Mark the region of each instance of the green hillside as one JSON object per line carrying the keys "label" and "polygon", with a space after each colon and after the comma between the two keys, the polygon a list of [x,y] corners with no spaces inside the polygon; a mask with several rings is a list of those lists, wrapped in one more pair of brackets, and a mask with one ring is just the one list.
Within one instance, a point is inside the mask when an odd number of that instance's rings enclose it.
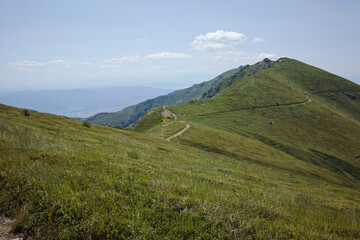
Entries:
{"label": "green hillside", "polygon": [[88,118],[84,119],[84,121],[105,126],[112,125],[114,126],[127,127],[143,116],[147,111],[153,108],[165,105],[180,105],[192,100],[196,100],[202,97],[202,95],[208,91],[214,86],[220,82],[234,75],[237,71],[237,69],[233,69],[223,73],[210,81],[204,82],[200,84],[196,84],[189,88],[184,89],[175,91],[167,95],[161,96],[151,99],[145,101],[138,104],[127,107],[120,111],[113,113],[100,113]]}
{"label": "green hillside", "polygon": [[[178,117],[169,123],[159,123],[159,110],[154,109],[133,125],[135,131],[152,134],[162,137],[161,133],[168,132],[177,125],[187,123],[191,125],[191,129],[176,139],[176,141],[210,151],[230,156],[246,158],[258,163],[288,170],[305,172],[310,175],[323,177],[330,181],[330,174],[336,174],[335,179],[344,181],[349,183],[360,180],[360,151],[358,141],[360,137],[360,86],[349,81],[319,69],[291,59],[284,58],[274,62],[266,59],[252,66],[247,66],[233,77],[230,85],[224,81],[213,87],[217,91],[211,90],[200,100],[174,107],[167,107]],[[291,157],[285,165],[285,157],[274,157],[274,153],[266,149],[275,149]],[[319,173],[319,169],[313,170],[319,166],[330,172],[324,174]],[[258,72],[259,67],[264,70]]]}
{"label": "green hillside", "polygon": [[275,62],[266,60],[254,65],[237,69],[233,75],[215,84],[202,93],[201,98],[182,105],[155,108],[150,110],[127,130],[82,123],[73,119],[30,111],[28,116],[20,109],[0,105],[0,213],[15,219],[13,231],[27,234],[35,239],[273,239],[360,239],[360,155],[359,86],[339,77],[297,61],[284,58]]}

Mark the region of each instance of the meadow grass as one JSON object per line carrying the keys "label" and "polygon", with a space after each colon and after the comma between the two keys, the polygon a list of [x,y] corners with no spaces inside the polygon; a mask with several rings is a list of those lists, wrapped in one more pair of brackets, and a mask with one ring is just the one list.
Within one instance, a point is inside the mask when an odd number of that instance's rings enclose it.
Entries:
{"label": "meadow grass", "polygon": [[[23,116],[20,109],[0,105],[0,197],[0,213],[16,218],[14,230],[24,232],[37,239],[55,238],[60,239],[126,239],[130,238],[165,239],[243,239],[316,238],[331,239],[360,237],[360,196],[359,185],[346,185],[332,173],[317,176],[302,169],[295,171],[290,167],[281,168],[254,161],[253,156],[233,156],[175,143],[170,143],[159,138],[117,129],[93,125],[89,127],[82,126],[82,122],[68,118],[30,111],[30,116]],[[291,156],[270,147],[258,159],[267,159],[266,152],[273,153],[275,159],[284,159],[284,165],[291,165],[291,160],[297,161]],[[266,147],[261,141],[252,139],[249,143]],[[193,126],[183,137],[198,129]]]}
{"label": "meadow grass", "polygon": [[[203,178],[210,183],[216,183],[216,190],[198,191],[202,198],[208,199],[207,192],[212,192],[212,201],[228,203],[229,199],[220,199],[233,193],[236,199],[243,203],[254,200],[257,204],[272,212],[277,214],[275,225],[264,224],[275,232],[261,234],[263,221],[259,219],[259,225],[253,226],[255,234],[233,235],[232,238],[301,238],[300,231],[305,239],[358,238],[359,194],[360,173],[359,150],[360,128],[359,118],[360,106],[359,97],[360,87],[342,78],[294,60],[283,59],[282,62],[253,75],[237,75],[220,83],[207,93],[211,98],[205,98],[178,106],[167,107],[178,116],[175,122],[191,124],[191,128],[173,141],[188,147],[194,147],[214,156],[236,161],[231,168],[222,167],[225,162],[217,162],[210,168],[196,167],[197,173],[204,173]],[[159,130],[159,124],[154,120],[159,109],[148,113],[146,117],[134,124],[149,126],[141,131],[161,138],[165,137]],[[326,230],[331,226],[338,226],[340,230]],[[228,187],[237,189],[225,193]],[[349,223],[343,216],[351,216]],[[350,190],[349,195],[342,191],[346,189]],[[246,166],[257,166],[250,170]],[[351,221],[353,228],[347,229]],[[289,232],[297,234],[293,235],[284,234]],[[334,231],[339,233],[335,238]]]}

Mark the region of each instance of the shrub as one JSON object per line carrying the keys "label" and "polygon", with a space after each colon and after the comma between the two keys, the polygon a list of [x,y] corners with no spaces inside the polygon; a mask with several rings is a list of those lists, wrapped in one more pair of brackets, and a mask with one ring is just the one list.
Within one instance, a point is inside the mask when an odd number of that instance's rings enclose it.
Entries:
{"label": "shrub", "polygon": [[90,128],[90,123],[86,122],[84,122],[83,121],[82,126],[89,128]]}
{"label": "shrub", "polygon": [[22,115],[26,116],[30,116],[30,112],[26,109],[23,109],[22,111]]}
{"label": "shrub", "polygon": [[106,125],[109,127],[119,129],[125,129],[123,127],[116,125]]}
{"label": "shrub", "polygon": [[128,157],[135,159],[139,159],[140,157],[139,153],[133,150],[128,152],[127,153]]}

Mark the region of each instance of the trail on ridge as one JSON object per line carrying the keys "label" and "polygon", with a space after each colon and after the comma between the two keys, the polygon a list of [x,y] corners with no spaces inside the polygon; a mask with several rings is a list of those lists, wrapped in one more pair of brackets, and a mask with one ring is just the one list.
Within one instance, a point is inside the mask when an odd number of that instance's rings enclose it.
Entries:
{"label": "trail on ridge", "polygon": [[167,138],[166,140],[170,142],[171,139],[181,135],[182,134],[191,127],[190,126],[189,124],[186,124],[186,127],[180,131],[173,135]]}

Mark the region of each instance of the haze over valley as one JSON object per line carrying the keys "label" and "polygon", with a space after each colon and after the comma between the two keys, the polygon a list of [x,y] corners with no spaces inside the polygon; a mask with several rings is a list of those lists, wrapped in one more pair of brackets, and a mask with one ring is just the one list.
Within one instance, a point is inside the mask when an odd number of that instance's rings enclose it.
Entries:
{"label": "haze over valley", "polygon": [[112,88],[96,88],[84,89],[62,90],[25,91],[17,92],[4,92],[0,93],[0,102],[4,104],[21,108],[26,108],[42,112],[44,112],[71,117],[84,118],[103,112],[114,112],[122,109],[126,107],[151,98],[170,93],[172,90],[166,89],[143,87],[114,87]]}

